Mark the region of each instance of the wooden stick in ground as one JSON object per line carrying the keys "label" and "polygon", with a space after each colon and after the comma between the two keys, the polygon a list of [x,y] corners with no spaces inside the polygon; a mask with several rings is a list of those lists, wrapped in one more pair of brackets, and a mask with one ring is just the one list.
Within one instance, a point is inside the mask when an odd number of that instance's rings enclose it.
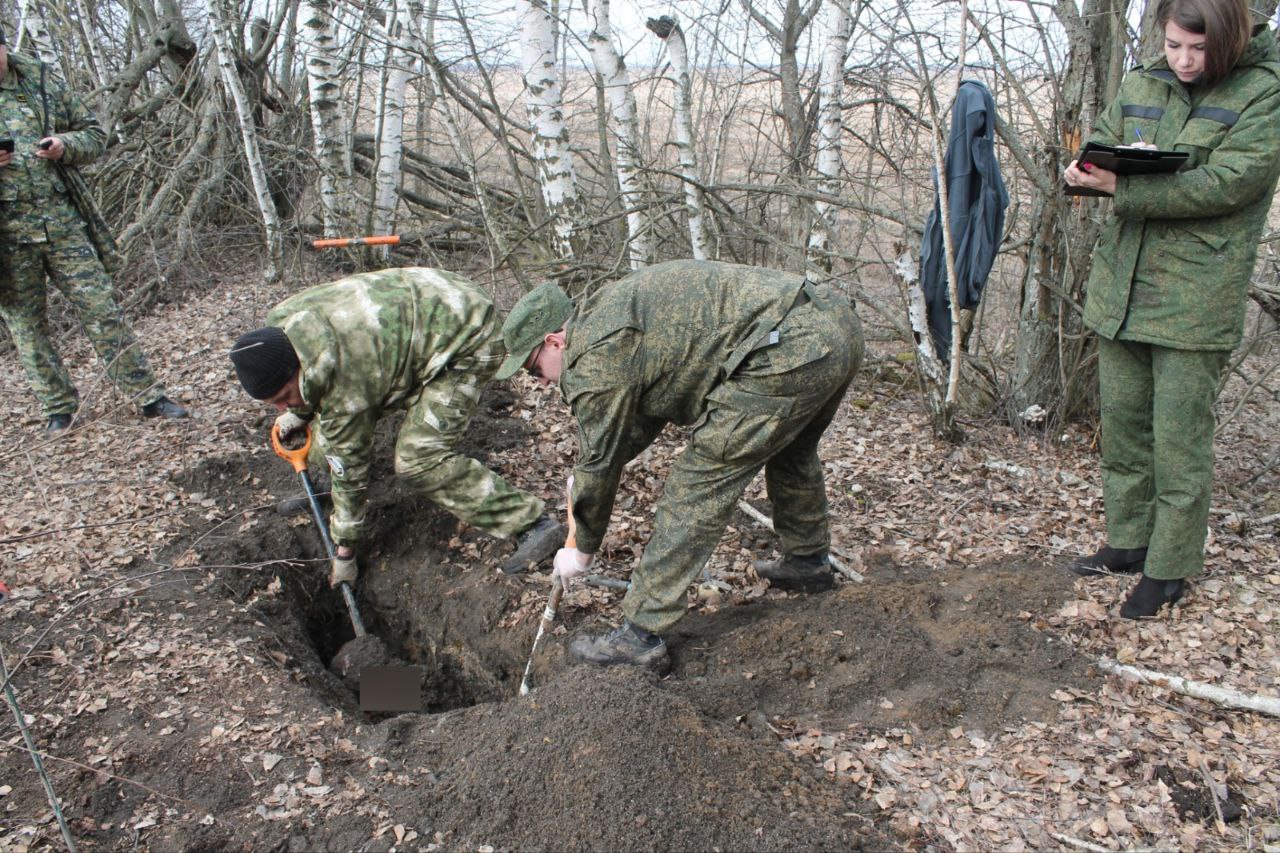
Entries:
{"label": "wooden stick in ground", "polygon": [[77,848],[62,810],[59,799],[54,789],[50,778],[44,767],[40,753],[26,723],[24,714],[20,708],[10,680],[8,668],[0,651],[0,680],[4,685],[4,693],[14,715],[16,722],[36,771],[45,790],[47,798],[58,824],[68,851],[76,853]]}
{"label": "wooden stick in ground", "polygon": [[1280,697],[1275,697],[1247,694],[1231,689],[1189,680],[1181,677],[1121,664],[1109,658],[1102,657],[1097,659],[1099,668],[1108,673],[1122,676],[1145,683],[1167,688],[1181,694],[1211,702],[1229,708],[1252,711],[1280,717]]}
{"label": "wooden stick in ground", "polygon": [[[738,508],[745,514],[770,531],[774,531],[772,519],[757,510],[744,500],[738,502]],[[828,559],[832,567],[848,579],[854,582],[861,583],[865,582],[865,577],[858,572],[844,565],[833,555],[828,554]]]}
{"label": "wooden stick in ground", "polygon": [[[544,636],[554,623],[560,602],[564,593],[564,586],[558,577],[553,579],[552,590],[542,616],[522,679],[519,690],[520,696],[528,695],[532,688],[531,679],[533,662]],[[569,476],[567,487],[567,519],[568,531],[564,548],[576,548],[576,522],[573,515],[572,498],[573,477]]]}

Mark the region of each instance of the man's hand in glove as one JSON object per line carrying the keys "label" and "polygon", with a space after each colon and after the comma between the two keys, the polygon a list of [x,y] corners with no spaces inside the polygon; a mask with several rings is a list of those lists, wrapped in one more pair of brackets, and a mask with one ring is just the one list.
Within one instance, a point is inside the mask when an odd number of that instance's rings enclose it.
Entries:
{"label": "man's hand in glove", "polygon": [[357,579],[358,575],[357,561],[354,550],[340,545],[336,550],[337,555],[331,562],[330,587],[336,587],[343,582],[353,585]]}
{"label": "man's hand in glove", "polygon": [[291,412],[288,411],[278,416],[275,421],[275,425],[281,440],[287,439],[296,432],[301,431],[305,431],[308,425],[308,421]]}
{"label": "man's hand in glove", "polygon": [[554,557],[552,577],[558,578],[563,586],[567,589],[570,581],[587,573],[593,561],[593,555],[579,551],[575,548],[567,547],[559,550]]}

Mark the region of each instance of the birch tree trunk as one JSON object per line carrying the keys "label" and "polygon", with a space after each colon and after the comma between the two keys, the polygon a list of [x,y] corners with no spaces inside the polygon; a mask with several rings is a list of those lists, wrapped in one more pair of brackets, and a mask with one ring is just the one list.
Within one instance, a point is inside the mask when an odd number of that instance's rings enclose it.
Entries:
{"label": "birch tree trunk", "polygon": [[332,2],[328,0],[306,0],[304,19],[306,61],[315,151],[321,169],[320,192],[325,235],[331,237],[347,236],[353,221],[351,200],[353,196],[347,138],[343,128],[341,108],[342,80]]}
{"label": "birch tree trunk", "polygon": [[237,72],[231,34],[220,0],[207,0],[207,10],[223,84],[232,97],[238,117],[247,165],[250,173],[256,201],[263,221],[268,259],[264,277],[269,283],[278,280],[283,271],[283,257],[281,231],[278,216],[259,149],[256,129],[250,104],[243,84]]}
{"label": "birch tree trunk", "polygon": [[[842,114],[842,100],[845,64],[852,25],[849,0],[830,0],[831,28],[821,67],[819,121],[816,166],[818,192],[837,197],[840,189]],[[814,222],[809,236],[806,266],[811,277],[818,279],[828,277],[832,268],[830,252],[836,229],[836,207],[828,201],[821,199],[814,202]]]}
{"label": "birch tree trunk", "polygon": [[30,37],[32,45],[32,52],[49,67],[50,71],[60,79],[63,77],[58,53],[54,45],[52,34],[37,0],[23,0],[20,11],[20,22],[14,45],[14,50],[22,50],[26,36]]}
{"label": "birch tree trunk", "polygon": [[588,43],[596,70],[600,75],[613,119],[612,128],[616,151],[615,162],[621,200],[626,214],[629,238],[628,253],[632,269],[639,269],[651,259],[650,238],[642,207],[644,196],[638,146],[639,132],[635,99],[630,86],[628,72],[612,41],[609,13],[609,0],[592,0],[594,27],[588,38]]}
{"label": "birch tree trunk", "polygon": [[515,7],[519,23],[522,52],[522,67],[527,93],[527,107],[533,141],[533,154],[546,207],[554,228],[555,250],[559,258],[570,259],[577,255],[575,233],[582,213],[568,131],[564,121],[561,84],[556,65],[555,34],[552,15],[548,11],[545,0],[516,0]]}
{"label": "birch tree trunk", "polygon": [[[393,4],[388,30],[386,83],[380,101],[380,145],[375,174],[375,189],[372,234],[393,234],[403,151],[403,134],[405,102],[408,82],[413,73],[414,56],[410,29],[406,24],[406,11],[400,2]],[[384,247],[382,253],[385,258],[390,251]]]}
{"label": "birch tree trunk", "polygon": [[85,0],[77,0],[76,11],[80,24],[90,60],[91,69],[96,88],[100,88],[105,84],[108,73],[108,66],[103,55],[101,42],[97,35],[95,23],[90,6]]}
{"label": "birch tree trunk", "polygon": [[708,257],[705,221],[705,207],[701,183],[699,179],[693,138],[691,82],[685,38],[678,22],[669,15],[656,19],[648,19],[646,26],[665,42],[670,60],[675,90],[674,115],[677,149],[684,188],[692,257],[701,260]]}

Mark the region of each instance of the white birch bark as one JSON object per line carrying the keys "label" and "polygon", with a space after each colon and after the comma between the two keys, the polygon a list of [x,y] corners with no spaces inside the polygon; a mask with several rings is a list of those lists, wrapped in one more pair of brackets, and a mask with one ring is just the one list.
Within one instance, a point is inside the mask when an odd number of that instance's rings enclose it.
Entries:
{"label": "white birch bark", "polygon": [[80,19],[92,67],[92,74],[96,87],[101,87],[105,83],[105,78],[109,73],[107,64],[104,57],[100,40],[94,29],[94,21],[89,4],[84,0],[78,0],[76,12]]}
{"label": "white birch bark", "polygon": [[403,129],[405,104],[408,82],[413,73],[414,57],[411,30],[406,21],[406,9],[397,1],[392,7],[392,15],[388,29],[386,84],[380,102],[379,129],[380,145],[375,174],[375,189],[372,234],[392,234],[394,228],[403,153]]}
{"label": "white birch bark", "polygon": [[24,36],[29,36],[32,44],[31,52],[49,67],[50,72],[62,79],[61,68],[50,30],[37,0],[23,0],[20,10],[20,21],[13,49],[23,50]]}
{"label": "white birch bark", "polygon": [[676,145],[684,188],[692,255],[694,259],[706,259],[708,255],[705,222],[705,205],[698,173],[693,131],[691,83],[686,45],[681,27],[672,17],[665,16],[647,21],[647,27],[666,43],[675,87],[674,110]]}
{"label": "white birch bark", "polygon": [[[950,222],[949,199],[943,153],[945,141],[939,134],[935,134],[934,153],[938,177],[939,207],[946,258],[952,328],[949,371],[946,398],[947,406],[955,406],[959,389],[961,365],[961,310],[958,298],[958,282],[956,278],[955,251]],[[955,87],[952,94],[951,106],[956,102],[965,64],[967,34],[968,0],[960,0],[960,40]],[[933,118],[935,128],[941,127],[936,114]]]}
{"label": "white birch bark", "polygon": [[269,189],[265,168],[260,154],[252,110],[243,83],[236,70],[230,30],[225,11],[221,6],[222,0],[207,0],[207,9],[210,27],[217,50],[217,58],[223,84],[232,97],[240,125],[244,151],[256,199],[263,222],[268,253],[268,265],[264,276],[268,282],[276,281],[283,272],[283,256],[281,232],[277,210]]}
{"label": "white birch bark", "polygon": [[[822,60],[816,160],[817,190],[831,196],[837,196],[840,189],[842,114],[844,71],[852,25],[849,0],[830,0],[831,28]],[[814,220],[809,239],[806,265],[812,277],[823,278],[831,272],[830,253],[836,234],[836,207],[831,203],[822,199],[815,201]]]}
{"label": "white birch bark", "polygon": [[587,40],[596,70],[601,76],[606,97],[613,117],[612,128],[615,145],[615,163],[621,198],[625,210],[629,236],[628,253],[632,270],[646,265],[651,256],[650,238],[643,208],[643,187],[638,146],[639,134],[636,105],[627,70],[612,41],[609,13],[609,0],[593,0],[591,7],[595,25]]}
{"label": "white birch bark", "polygon": [[533,140],[533,152],[544,200],[554,228],[556,252],[563,258],[574,257],[574,235],[581,205],[574,169],[574,161],[563,116],[562,93],[556,60],[553,20],[543,0],[515,0],[522,50],[522,66],[527,92],[527,106]]}
{"label": "white birch bark", "polygon": [[346,137],[342,127],[341,98],[342,86],[340,61],[338,57],[336,29],[331,0],[306,0],[303,21],[307,73],[316,158],[321,166],[320,191],[326,237],[345,237],[352,224],[351,206],[352,192]]}

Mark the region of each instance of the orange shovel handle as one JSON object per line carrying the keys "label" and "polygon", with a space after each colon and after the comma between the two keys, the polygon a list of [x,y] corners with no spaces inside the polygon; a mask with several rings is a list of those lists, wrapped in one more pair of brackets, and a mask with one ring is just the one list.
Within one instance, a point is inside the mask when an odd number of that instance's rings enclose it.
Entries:
{"label": "orange shovel handle", "polygon": [[399,235],[379,235],[372,236],[349,238],[337,238],[317,239],[312,241],[312,246],[317,249],[328,248],[335,248],[366,245],[397,245],[401,242]]}
{"label": "orange shovel handle", "polygon": [[271,443],[276,453],[291,465],[296,472],[301,473],[307,469],[307,457],[312,444],[312,433],[309,425],[305,426],[306,439],[302,447],[293,451],[283,445],[277,424],[273,424],[271,431]]}

